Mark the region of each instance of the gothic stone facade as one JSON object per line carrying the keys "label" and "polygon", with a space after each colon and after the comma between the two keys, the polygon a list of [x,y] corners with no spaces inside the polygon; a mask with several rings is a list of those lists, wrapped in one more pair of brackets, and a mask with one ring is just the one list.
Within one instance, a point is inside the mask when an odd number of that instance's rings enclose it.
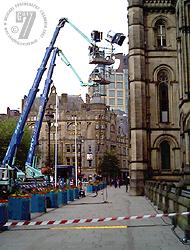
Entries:
{"label": "gothic stone facade", "polygon": [[[131,195],[142,195],[144,192],[144,182],[147,178],[151,178],[159,180],[179,181],[181,172],[180,149],[179,103],[179,88],[177,64],[176,9],[176,1],[166,0],[128,0],[128,18],[129,40],[129,90],[130,108],[129,112],[130,120],[130,147],[129,151],[130,155],[130,164],[131,186],[130,191]],[[180,108],[187,114],[186,108],[186,104]],[[187,98],[187,93],[183,93]]]}

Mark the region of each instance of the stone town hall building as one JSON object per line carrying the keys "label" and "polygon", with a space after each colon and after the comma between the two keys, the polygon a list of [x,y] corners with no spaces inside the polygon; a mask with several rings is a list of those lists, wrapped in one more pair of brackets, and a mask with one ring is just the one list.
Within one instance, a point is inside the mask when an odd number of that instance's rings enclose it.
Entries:
{"label": "stone town hall building", "polygon": [[183,181],[187,181],[190,168],[190,0],[128,0],[128,20],[129,42],[129,96],[130,102],[129,114],[130,132],[129,145],[131,185],[130,191],[132,195],[142,195],[144,192],[144,184],[146,179],[150,178],[158,180],[178,182],[183,179]]}

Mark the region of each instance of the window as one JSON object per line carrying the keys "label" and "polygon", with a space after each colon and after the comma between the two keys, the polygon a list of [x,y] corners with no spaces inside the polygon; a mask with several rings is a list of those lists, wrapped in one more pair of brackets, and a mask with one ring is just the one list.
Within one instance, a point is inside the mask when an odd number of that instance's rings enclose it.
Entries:
{"label": "window", "polygon": [[109,89],[115,89],[115,82],[110,82],[109,87]]}
{"label": "window", "polygon": [[109,90],[109,96],[111,97],[115,97],[115,91],[113,90]]}
{"label": "window", "polygon": [[123,97],[123,91],[117,91],[117,97]]}
{"label": "window", "polygon": [[117,82],[117,89],[123,89],[123,82]]}
{"label": "window", "polygon": [[161,169],[164,170],[170,170],[170,146],[168,142],[167,141],[163,141],[160,145],[161,159]]}
{"label": "window", "polygon": [[115,99],[114,98],[110,98],[109,101],[109,105],[115,105]]}
{"label": "window", "polygon": [[116,74],[116,81],[123,81],[123,74]]}
{"label": "window", "polygon": [[71,144],[72,152],[75,152],[75,145],[73,144]]}
{"label": "window", "polygon": [[89,163],[89,168],[92,168],[92,161],[91,160],[87,162]]}
{"label": "window", "polygon": [[168,90],[168,75],[166,71],[164,70],[163,70],[158,73],[159,91],[159,99],[160,117],[160,122],[166,123],[164,122],[169,122],[169,107]]}
{"label": "window", "polygon": [[155,28],[156,44],[158,48],[166,47],[166,24],[164,20],[162,19],[161,19],[157,21],[155,27]]}
{"label": "window", "polygon": [[75,166],[75,157],[72,157],[72,165]]}
{"label": "window", "polygon": [[64,145],[66,146],[66,152],[70,152],[70,145],[68,144]]}
{"label": "window", "polygon": [[123,105],[123,99],[118,99],[117,102],[118,105]]}
{"label": "window", "polygon": [[70,165],[70,159],[71,158],[67,157],[66,158],[67,165]]}
{"label": "window", "polygon": [[110,76],[110,80],[114,85],[115,80],[115,76],[116,75],[112,74]]}
{"label": "window", "polygon": [[104,91],[104,86],[102,85],[99,86],[99,91],[102,93],[104,93],[105,89]]}

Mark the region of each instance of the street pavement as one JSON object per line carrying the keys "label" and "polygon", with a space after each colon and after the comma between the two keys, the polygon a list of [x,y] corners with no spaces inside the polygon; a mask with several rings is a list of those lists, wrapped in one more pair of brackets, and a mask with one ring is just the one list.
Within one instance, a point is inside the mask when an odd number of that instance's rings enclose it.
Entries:
{"label": "street pavement", "polygon": [[[13,227],[6,231],[0,233],[0,250],[50,250],[54,249],[59,250],[63,249],[67,250],[117,250],[177,250],[190,249],[190,245],[182,243],[179,239],[184,236],[182,231],[178,228],[175,230],[176,234],[172,231],[172,226],[170,218],[153,218],[149,219],[143,219],[100,222],[96,223],[90,223],[63,225],[49,225]],[[89,193],[85,198],[78,199],[72,202],[67,205],[57,209],[48,209],[48,213],[40,214],[36,213],[32,215],[32,221],[39,221],[79,219],[83,218],[85,219],[114,217],[138,215],[144,215],[160,213],[146,197],[138,196],[140,197],[129,196],[126,192],[124,186],[116,188],[112,186],[98,192],[98,195]]]}

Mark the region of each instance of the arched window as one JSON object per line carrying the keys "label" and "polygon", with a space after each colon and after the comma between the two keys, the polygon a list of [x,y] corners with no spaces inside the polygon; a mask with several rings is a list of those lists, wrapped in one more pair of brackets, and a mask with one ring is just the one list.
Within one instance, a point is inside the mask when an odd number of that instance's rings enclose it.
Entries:
{"label": "arched window", "polygon": [[168,75],[167,71],[163,70],[162,70],[158,73],[159,93],[159,100],[160,118],[160,122],[169,122],[169,106],[168,89]]}
{"label": "arched window", "polygon": [[156,45],[159,49],[160,48],[166,47],[166,22],[162,19],[161,19],[157,21],[155,25],[155,31]]}
{"label": "arched window", "polygon": [[161,169],[164,170],[170,170],[170,145],[167,141],[163,141],[163,143],[162,141],[160,145],[161,159]]}

